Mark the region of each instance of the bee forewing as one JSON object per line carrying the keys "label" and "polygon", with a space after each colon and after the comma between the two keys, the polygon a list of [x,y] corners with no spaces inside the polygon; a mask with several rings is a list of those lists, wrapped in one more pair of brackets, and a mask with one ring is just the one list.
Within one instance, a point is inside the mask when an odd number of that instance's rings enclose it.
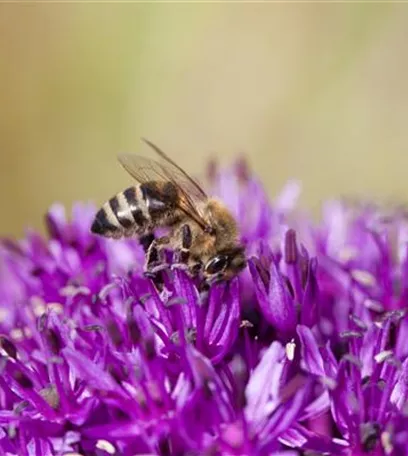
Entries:
{"label": "bee forewing", "polygon": [[160,162],[139,155],[127,154],[122,154],[118,155],[118,159],[121,164],[128,173],[141,184],[152,182],[160,182],[165,183],[170,182],[177,187],[180,197],[178,203],[178,207],[188,216],[205,229],[206,223],[201,214],[200,208],[208,198],[206,194],[196,181],[192,178],[180,167],[176,164],[156,146],[146,140],[145,141],[161,158]]}

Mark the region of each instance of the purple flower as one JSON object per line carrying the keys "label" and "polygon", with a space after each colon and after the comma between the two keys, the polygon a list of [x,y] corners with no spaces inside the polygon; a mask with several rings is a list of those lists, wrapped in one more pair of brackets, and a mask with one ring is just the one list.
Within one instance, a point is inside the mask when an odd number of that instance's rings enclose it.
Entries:
{"label": "purple flower", "polygon": [[237,218],[248,257],[248,268],[228,283],[217,283],[206,290],[201,282],[176,266],[165,269],[158,280],[144,277],[144,253],[137,240],[108,240],[91,236],[89,228],[96,209],[90,205],[76,204],[67,220],[63,206],[54,205],[46,216],[47,238],[30,231],[22,241],[4,240],[0,243],[0,451],[4,455],[224,455],[293,456],[303,454],[364,455],[408,455],[408,319],[406,314],[408,295],[408,222],[402,208],[386,208],[335,200],[325,204],[321,221],[317,223],[295,207],[301,187],[293,181],[270,203],[260,183],[241,160],[229,170],[210,168],[213,193],[223,199]]}
{"label": "purple flower", "polygon": [[307,250],[303,247],[299,250],[297,244],[295,231],[290,229],[286,231],[282,250],[273,255],[269,247],[264,245],[260,253],[259,258],[255,258],[250,262],[249,267],[254,281],[255,289],[261,311],[267,320],[278,332],[283,338],[290,339],[295,335],[296,324],[301,323],[312,327],[316,321],[317,313],[316,304],[318,300],[318,289],[316,279],[317,258],[310,259]]}
{"label": "purple flower", "polygon": [[375,454],[394,454],[394,446],[404,451],[396,454],[405,454],[408,443],[408,438],[397,424],[401,421],[406,422],[406,406],[408,397],[407,382],[407,359],[402,363],[395,356],[396,352],[390,344],[391,328],[395,321],[395,315],[390,315],[381,323],[373,323],[367,326],[352,318],[350,325],[352,329],[340,335],[347,346],[346,351],[338,361],[327,344],[319,347],[315,336],[309,328],[299,325],[297,329],[301,344],[301,362],[304,369],[318,378],[329,398],[333,423],[347,442],[347,454],[364,454],[368,452]]}

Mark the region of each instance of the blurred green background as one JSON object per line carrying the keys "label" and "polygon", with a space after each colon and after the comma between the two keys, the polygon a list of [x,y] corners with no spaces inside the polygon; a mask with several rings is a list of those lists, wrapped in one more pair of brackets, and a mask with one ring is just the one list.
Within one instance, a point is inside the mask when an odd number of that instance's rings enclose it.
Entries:
{"label": "blurred green background", "polygon": [[70,205],[74,200],[91,200],[100,203],[129,184],[129,178],[116,162],[116,154],[121,151],[144,152],[138,137],[144,136],[157,143],[192,173],[200,174],[209,156],[216,155],[225,163],[245,151],[255,172],[260,175],[272,197],[290,177],[300,178],[303,183],[303,203],[314,210],[326,197],[342,194],[371,195],[375,198],[408,198],[408,51],[408,4],[326,4],[226,3],[67,4],[0,4],[0,205],[2,212],[0,234],[21,235],[26,226],[42,227],[42,215],[54,200]]}

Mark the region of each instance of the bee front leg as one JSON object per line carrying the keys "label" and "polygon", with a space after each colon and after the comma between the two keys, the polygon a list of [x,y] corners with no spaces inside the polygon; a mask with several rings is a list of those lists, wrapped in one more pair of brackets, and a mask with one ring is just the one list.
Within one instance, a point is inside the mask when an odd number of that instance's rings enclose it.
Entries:
{"label": "bee front leg", "polygon": [[202,262],[195,262],[191,264],[189,268],[193,276],[198,276],[202,270],[203,268],[203,266]]}

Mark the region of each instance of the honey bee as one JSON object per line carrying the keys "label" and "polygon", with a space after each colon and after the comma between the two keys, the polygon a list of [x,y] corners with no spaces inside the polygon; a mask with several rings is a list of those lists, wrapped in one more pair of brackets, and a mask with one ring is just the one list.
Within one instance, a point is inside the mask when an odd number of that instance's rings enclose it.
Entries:
{"label": "honey bee", "polygon": [[[126,171],[137,181],[138,185],[132,186],[114,196],[97,212],[91,228],[92,233],[116,239],[137,236],[145,249],[146,255],[145,272],[151,272],[161,268],[162,262],[160,258],[163,249],[170,247],[176,254],[176,263],[184,265],[192,275],[202,273],[207,281],[229,280],[245,268],[247,263],[244,246],[240,243],[236,220],[223,203],[207,196],[202,187],[159,148],[148,140],[143,139],[155,152],[160,157],[158,161],[135,155],[127,154],[117,156],[119,161]],[[157,228],[167,228],[169,233],[156,239],[153,234]]]}

